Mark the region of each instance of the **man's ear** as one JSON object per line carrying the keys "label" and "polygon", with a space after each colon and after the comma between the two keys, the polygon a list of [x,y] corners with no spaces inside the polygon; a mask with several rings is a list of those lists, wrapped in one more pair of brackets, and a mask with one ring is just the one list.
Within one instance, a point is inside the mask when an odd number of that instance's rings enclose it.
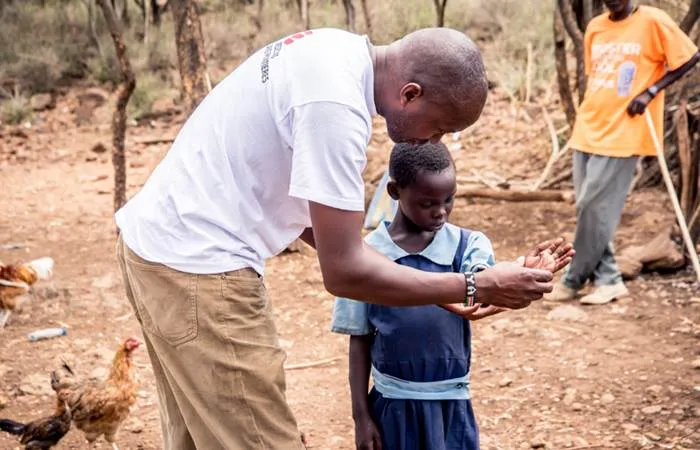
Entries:
{"label": "man's ear", "polygon": [[400,196],[398,184],[394,181],[393,180],[389,180],[387,184],[387,191],[390,197],[394,200],[398,201]]}
{"label": "man's ear", "polygon": [[423,91],[421,86],[419,84],[411,82],[404,85],[400,92],[400,97],[401,105],[403,106],[414,101],[423,95]]}

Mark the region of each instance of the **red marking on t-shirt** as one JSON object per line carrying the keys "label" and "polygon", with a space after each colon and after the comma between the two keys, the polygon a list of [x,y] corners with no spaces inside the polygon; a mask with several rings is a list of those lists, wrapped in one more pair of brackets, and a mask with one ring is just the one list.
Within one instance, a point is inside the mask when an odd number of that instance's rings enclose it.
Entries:
{"label": "red marking on t-shirt", "polygon": [[292,44],[294,41],[294,39],[290,38],[285,39],[283,42],[286,46],[287,45]]}
{"label": "red marking on t-shirt", "polygon": [[304,34],[309,35],[313,33],[311,30],[306,30],[304,33]]}
{"label": "red marking on t-shirt", "polygon": [[305,35],[301,33],[298,33],[294,35],[293,34],[293,38],[298,39],[300,39],[304,37]]}

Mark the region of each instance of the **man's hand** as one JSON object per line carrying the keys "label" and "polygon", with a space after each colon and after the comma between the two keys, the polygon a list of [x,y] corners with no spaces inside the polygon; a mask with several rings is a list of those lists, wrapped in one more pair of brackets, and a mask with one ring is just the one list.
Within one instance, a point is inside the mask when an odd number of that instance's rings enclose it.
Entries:
{"label": "man's hand", "polygon": [[636,115],[642,114],[646,108],[653,98],[653,96],[646,90],[635,97],[629,104],[627,108],[627,112],[629,116],[633,117]]}
{"label": "man's hand", "polygon": [[367,416],[359,419],[355,421],[355,430],[356,450],[382,450],[381,438],[378,430],[371,417]]}
{"label": "man's hand", "polygon": [[553,287],[552,283],[553,275],[551,271],[546,270],[525,268],[521,265],[513,262],[501,262],[490,268],[475,273],[477,301],[494,306],[512,309],[520,309],[528,306],[531,302],[542,298],[544,294],[552,291]]}
{"label": "man's hand", "polygon": [[476,304],[472,306],[467,306],[463,304],[445,304],[439,306],[453,313],[462,316],[465,320],[475,321],[509,310],[506,308],[497,307],[492,305],[484,306],[480,304]]}
{"label": "man's hand", "polygon": [[563,238],[559,238],[551,240],[544,241],[531,250],[523,257],[518,258],[517,262],[527,268],[547,270],[553,273],[555,273],[565,267],[571,262],[575,252],[571,243],[566,243]]}

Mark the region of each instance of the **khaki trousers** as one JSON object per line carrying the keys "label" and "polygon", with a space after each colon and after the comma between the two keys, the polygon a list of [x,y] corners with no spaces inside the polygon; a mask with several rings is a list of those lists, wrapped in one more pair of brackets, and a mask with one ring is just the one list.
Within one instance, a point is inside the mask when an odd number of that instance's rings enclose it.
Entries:
{"label": "khaki trousers", "polygon": [[261,277],[250,268],[221,274],[201,275],[185,273],[142,259],[126,246],[120,236],[117,246],[117,254],[129,300],[141,325],[157,385],[164,449],[169,450],[209,449],[256,450],[299,450],[303,448],[295,419],[286,401],[283,363],[287,356],[280,347],[269,300]]}

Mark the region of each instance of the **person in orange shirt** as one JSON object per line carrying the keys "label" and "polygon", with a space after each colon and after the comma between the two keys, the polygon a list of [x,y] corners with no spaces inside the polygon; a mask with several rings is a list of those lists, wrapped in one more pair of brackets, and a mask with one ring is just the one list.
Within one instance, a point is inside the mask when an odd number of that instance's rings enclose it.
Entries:
{"label": "person in orange shirt", "polygon": [[565,275],[546,299],[559,301],[574,300],[587,281],[593,281],[596,289],[579,300],[585,304],[605,304],[628,293],[614,258],[612,242],[633,177],[638,156],[655,156],[655,148],[643,112],[648,108],[659,136],[663,136],[664,89],[687,73],[700,59],[697,47],[663,10],[647,6],[634,6],[631,0],[603,0],[609,12],[594,18],[587,27],[585,35],[585,63],[588,81],[585,97],[580,106],[569,146],[573,149],[573,175],[576,194],[577,223],[574,240],[575,256]]}

